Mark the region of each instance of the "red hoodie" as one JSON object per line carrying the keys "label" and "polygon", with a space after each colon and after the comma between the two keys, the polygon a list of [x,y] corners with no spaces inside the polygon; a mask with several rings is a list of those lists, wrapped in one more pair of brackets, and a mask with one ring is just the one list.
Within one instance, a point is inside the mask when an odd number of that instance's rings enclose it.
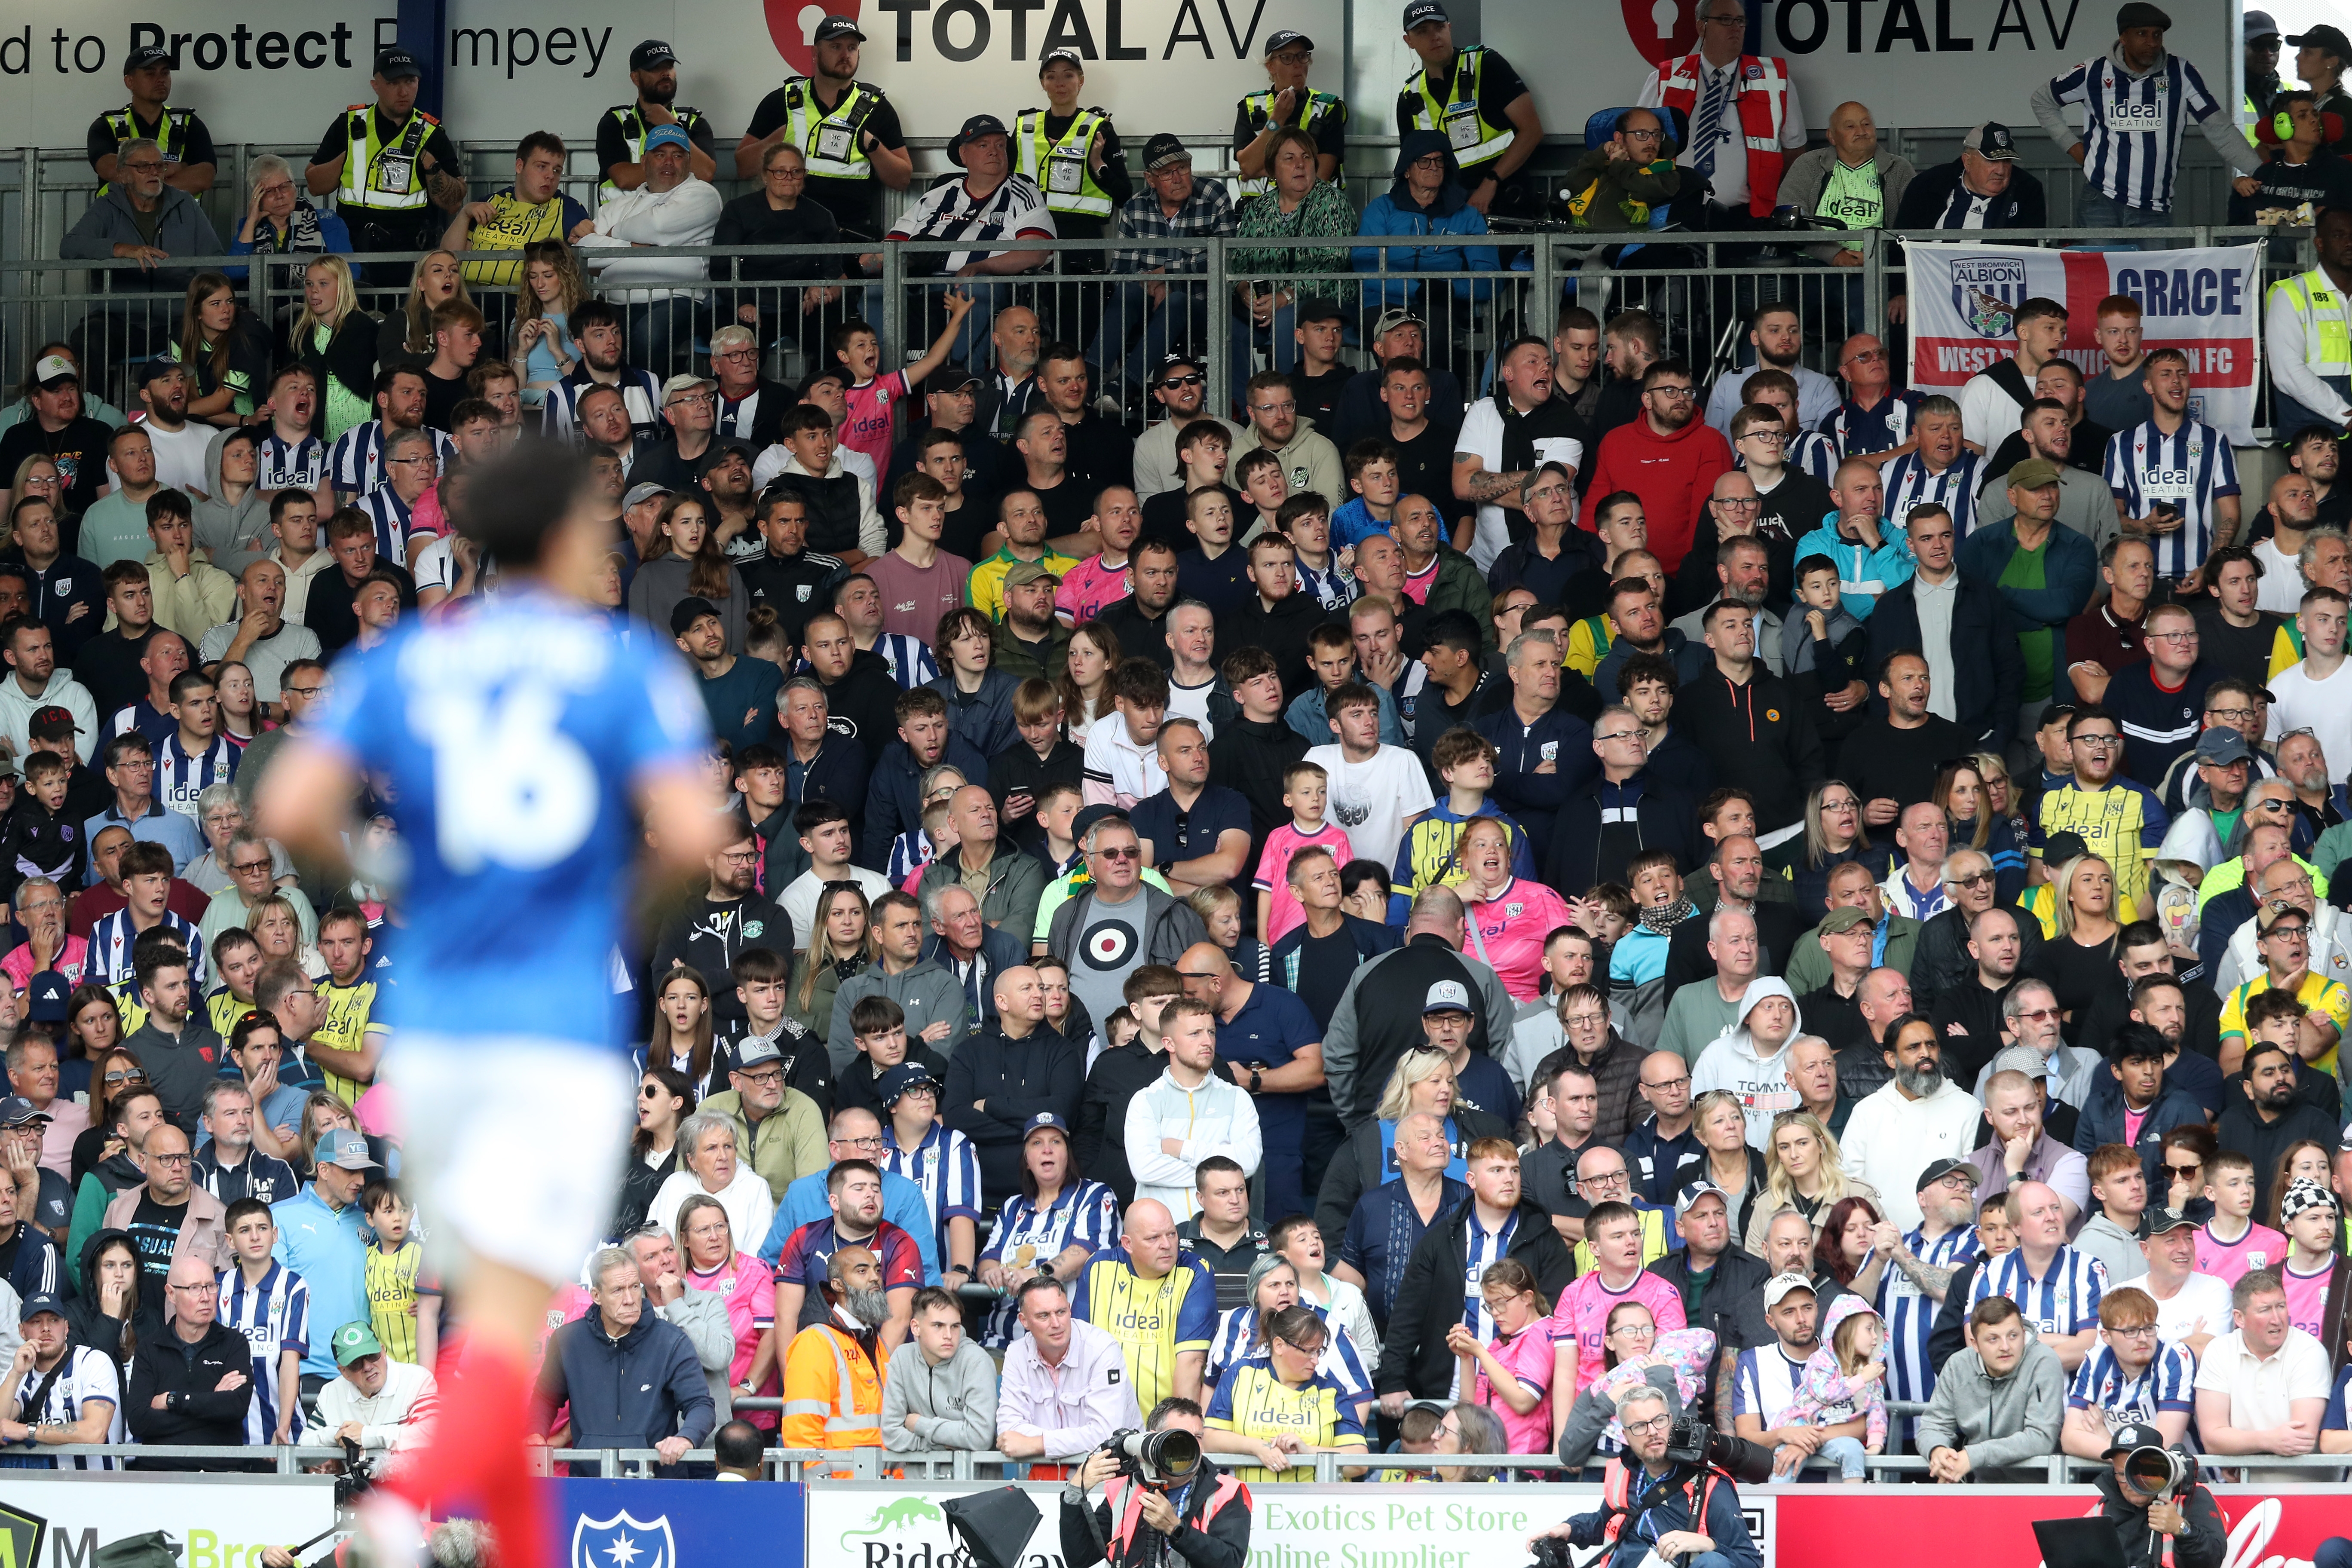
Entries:
{"label": "red hoodie", "polygon": [[1732,453],[1725,438],[1699,416],[1696,406],[1690,423],[1666,436],[1654,431],[1645,414],[1611,432],[1601,441],[1597,461],[1581,480],[1584,495],[1583,527],[1597,533],[1596,502],[1613,492],[1628,489],[1642,499],[1648,525],[1648,550],[1659,558],[1670,580],[1693,542],[1697,522],[1717,477],[1732,468]]}

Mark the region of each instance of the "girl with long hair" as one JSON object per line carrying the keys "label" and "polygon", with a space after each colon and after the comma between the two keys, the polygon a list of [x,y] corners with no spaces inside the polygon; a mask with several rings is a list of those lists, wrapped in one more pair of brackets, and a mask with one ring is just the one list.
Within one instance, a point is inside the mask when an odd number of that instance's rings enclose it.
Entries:
{"label": "girl with long hair", "polygon": [[1993,859],[1998,900],[2011,903],[2026,881],[2024,843],[2009,816],[1993,809],[1989,789],[1972,757],[1948,760],[1940,765],[1929,797],[1946,815],[1950,847],[1979,850]]}
{"label": "girl with long hair", "polygon": [[302,303],[288,326],[278,352],[279,360],[297,360],[310,366],[324,391],[324,405],[317,431],[321,439],[331,444],[348,430],[373,418],[373,385],[380,326],[375,317],[358,308],[355,282],[350,266],[341,256],[323,256],[303,268]]}
{"label": "girl with long hair", "polygon": [[1752,1254],[1762,1257],[1764,1237],[1772,1215],[1791,1206],[1811,1219],[1817,1237],[1822,1232],[1827,1212],[1843,1198],[1859,1195],[1879,1203],[1876,1189],[1850,1176],[1843,1169],[1841,1148],[1823,1122],[1810,1111],[1793,1110],[1777,1114],[1771,1126],[1764,1191],[1750,1219],[1743,1244]]}
{"label": "girl with long hair", "polygon": [[523,249],[523,287],[510,349],[510,361],[521,381],[522,401],[529,406],[541,406],[548,392],[578,366],[579,350],[568,332],[568,316],[589,296],[571,246],[560,238],[528,243]]}
{"label": "girl with long hair", "polygon": [[436,353],[431,321],[434,310],[453,298],[473,305],[456,254],[438,247],[423,255],[415,263],[402,310],[386,317],[379,333],[376,356],[379,365],[405,364],[420,366],[430,363]]}
{"label": "girl with long hair", "polygon": [[1112,710],[1111,678],[1124,655],[1115,632],[1091,620],[1073,628],[1065,667],[1053,680],[1063,700],[1065,731],[1072,742],[1083,747],[1094,723]]}
{"label": "girl with long hair", "polygon": [[627,1235],[643,1223],[653,1198],[662,1183],[679,1167],[677,1135],[684,1120],[692,1113],[698,1101],[693,1085],[684,1073],[670,1066],[654,1064],[642,1068],[630,1148],[631,1157],[625,1166],[616,1223],[617,1234]]}
{"label": "girl with long hair", "polygon": [[207,271],[197,274],[188,285],[180,327],[163,357],[186,367],[190,381],[187,419],[221,427],[238,426],[252,415],[268,372],[268,349],[245,316],[233,282],[222,272]]}
{"label": "girl with long hair", "polygon": [[807,947],[793,956],[793,973],[788,984],[786,1014],[822,1039],[829,1036],[835,997],[841,984],[864,969],[877,954],[872,937],[868,901],[855,881],[839,881],[821,889]]}
{"label": "girl with long hair", "polygon": [[730,563],[713,528],[709,499],[680,493],[664,501],[644,559],[628,588],[629,613],[654,629],[656,636],[669,635],[671,611],[688,597],[703,597],[719,611],[728,650],[740,656],[744,648],[749,595],[739,569]]}
{"label": "girl with long hair", "polygon": [[656,994],[654,1016],[644,1058],[648,1066],[669,1067],[683,1075],[699,1098],[713,1093],[715,1045],[709,984],[698,970],[680,964],[663,976]]}

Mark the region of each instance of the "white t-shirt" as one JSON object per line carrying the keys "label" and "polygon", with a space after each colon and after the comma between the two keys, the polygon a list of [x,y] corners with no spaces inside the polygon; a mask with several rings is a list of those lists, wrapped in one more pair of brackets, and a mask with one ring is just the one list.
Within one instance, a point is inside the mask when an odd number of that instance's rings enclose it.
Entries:
{"label": "white t-shirt", "polygon": [[1209,679],[1195,686],[1183,686],[1170,679],[1166,717],[1184,717],[1192,719],[1200,724],[1204,740],[1213,741],[1215,729],[1209,716],[1209,702],[1217,682],[1213,673]]}
{"label": "white t-shirt", "polygon": [[1357,856],[1390,868],[1394,862],[1408,819],[1431,810],[1434,802],[1418,755],[1403,748],[1383,743],[1371,758],[1360,763],[1349,763],[1339,744],[1311,747],[1305,760],[1323,765],[1328,776],[1328,820],[1339,823],[1346,831]]}
{"label": "white t-shirt", "polygon": [[453,588],[457,574],[450,535],[443,534],[432,538],[416,554],[409,567],[418,591],[430,587],[449,590]]}
{"label": "white t-shirt", "polygon": [[2307,662],[2298,663],[2271,678],[2268,683],[2274,699],[2270,707],[2268,739],[2273,743],[2290,730],[2309,727],[2323,748],[2330,773],[2340,778],[2352,761],[2352,660],[2347,660],[2325,681],[2310,677]]}
{"label": "white t-shirt", "polygon": [[2279,551],[2274,538],[2265,538],[2249,546],[2251,552],[2262,565],[2263,574],[2258,584],[2257,609],[2292,616],[2298,612],[2305,587],[2300,576],[2297,558]]}
{"label": "white t-shirt", "polygon": [[[2193,1273],[2185,1279],[2179,1290],[2168,1300],[2157,1300],[2159,1338],[2168,1342],[2182,1343],[2198,1333],[2218,1336],[2231,1332],[2232,1303],[2230,1286],[2216,1276]],[[2145,1278],[2137,1282],[2142,1289],[2147,1289]]]}
{"label": "white t-shirt", "polygon": [[[803,951],[809,949],[814,935],[817,906],[824,884],[813,868],[797,877],[784,890],[778,901],[791,921],[796,946]],[[880,874],[855,865],[848,868],[845,879],[855,881],[869,903],[892,889],[892,884]]]}
{"label": "white t-shirt", "polygon": [[[1489,473],[1509,472],[1503,459],[1504,431],[1503,416],[1493,396],[1477,401],[1466,410],[1453,447],[1456,453],[1478,456]],[[1482,576],[1510,542],[1503,507],[1490,503],[1479,507],[1474,538],[1468,553]],[[1557,461],[1581,471],[1583,443],[1572,437],[1555,437],[1537,439],[1536,463]]]}
{"label": "white t-shirt", "polygon": [[150,436],[156,462],[156,481],[161,485],[201,496],[208,494],[205,459],[210,442],[218,432],[215,426],[193,421],[185,422],[178,432],[167,432],[151,420],[142,419],[137,426]]}

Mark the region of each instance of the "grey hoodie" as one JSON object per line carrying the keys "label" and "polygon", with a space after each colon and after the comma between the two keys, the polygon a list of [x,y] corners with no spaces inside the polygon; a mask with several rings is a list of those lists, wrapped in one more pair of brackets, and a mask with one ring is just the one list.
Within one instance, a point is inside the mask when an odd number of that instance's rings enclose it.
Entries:
{"label": "grey hoodie", "polygon": [[[950,1359],[936,1368],[928,1364],[919,1345],[911,1338],[895,1350],[886,1369],[881,1421],[887,1448],[891,1452],[910,1453],[946,1449],[985,1451],[994,1447],[999,1379],[990,1355],[966,1338]],[[908,1415],[915,1416],[915,1428],[907,1428]]]}
{"label": "grey hoodie", "polygon": [[210,552],[212,563],[233,576],[239,575],[249,562],[262,554],[277,542],[270,536],[268,503],[257,484],[248,486],[242,499],[233,503],[224,499],[225,487],[221,475],[223,450],[231,431],[225,429],[212,438],[205,456],[206,499],[194,500],[193,524],[195,543]]}
{"label": "grey hoodie", "polygon": [[715,1406],[715,1423],[722,1424],[730,1418],[731,1367],[737,1346],[724,1295],[688,1287],[678,1300],[653,1308],[657,1316],[682,1330],[692,1348]]}
{"label": "grey hoodie", "polygon": [[[63,259],[98,260],[113,258],[115,245],[152,244],[173,258],[207,258],[224,255],[226,247],[194,197],[167,184],[159,199],[159,221],[152,241],[143,238],[127,192],[120,184],[90,204],[60,244],[59,255]],[[108,273],[110,291],[121,293],[183,294],[194,275],[191,268],[157,267],[152,270],[129,266]]]}
{"label": "grey hoodie", "polygon": [[910,1043],[933,1023],[946,1019],[953,1026],[947,1037],[931,1044],[941,1058],[951,1058],[956,1047],[965,1037],[963,993],[954,974],[935,960],[923,960],[896,975],[887,975],[879,961],[842,983],[835,994],[826,1042],[836,1077],[858,1058],[849,1016],[857,1002],[869,995],[881,995],[898,1004],[906,1015],[905,1028]]}
{"label": "grey hoodie", "polygon": [[1937,1447],[1963,1448],[1971,1464],[1970,1479],[1982,1482],[2028,1483],[2047,1480],[2047,1469],[2024,1464],[2057,1452],[2068,1384],[2057,1353],[2036,1337],[2029,1341],[2020,1364],[2006,1377],[1996,1378],[1988,1373],[1979,1352],[1967,1348],[1950,1357],[1938,1373],[1934,1395],[1917,1427],[1917,1449],[1930,1456]]}
{"label": "grey hoodie", "polygon": [[[2207,117],[2200,128],[2210,145],[2237,174],[2252,174],[2262,168],[2262,157],[2240,131],[2226,101],[2220,111]],[[2084,142],[2084,137],[2067,123],[2063,110],[2052,89],[2053,79],[2039,81],[2031,92],[2029,103],[2037,120],[2053,142],[2062,152]],[[2162,49],[2146,71],[2134,70],[2124,56],[2121,40],[2116,39],[2102,58],[2087,62],[2095,70],[2102,59],[2114,64],[2119,72],[2136,80],[2165,69],[2170,57]],[[2158,211],[2168,210],[2173,193],[2169,189],[2159,193]]]}

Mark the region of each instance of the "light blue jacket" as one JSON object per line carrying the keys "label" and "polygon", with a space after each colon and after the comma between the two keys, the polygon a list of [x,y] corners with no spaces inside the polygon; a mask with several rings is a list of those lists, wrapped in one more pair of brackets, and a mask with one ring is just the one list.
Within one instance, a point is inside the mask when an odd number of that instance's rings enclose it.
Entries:
{"label": "light blue jacket", "polygon": [[1888,521],[1880,521],[1881,544],[1875,551],[1842,537],[1838,531],[1839,514],[1832,510],[1815,530],[1802,537],[1796,545],[1795,559],[1800,565],[1810,555],[1826,556],[1838,565],[1842,605],[1855,619],[1867,619],[1880,595],[1912,579],[1916,567],[1906,533]]}
{"label": "light blue jacket", "polygon": [[[1441,242],[1419,247],[1351,247],[1351,267],[1359,273],[1381,272],[1384,249],[1389,274],[1500,269],[1498,251],[1494,245],[1463,243],[1468,237],[1487,235],[1486,216],[1469,204],[1445,137],[1433,131],[1407,132],[1400,146],[1392,187],[1366,205],[1357,234],[1362,237],[1429,237]],[[1446,153],[1447,177],[1432,207],[1424,209],[1412,200],[1406,189],[1405,171],[1415,158],[1436,151]],[[1404,305],[1417,297],[1421,283],[1408,278],[1368,286],[1365,301],[1388,306]],[[1487,299],[1493,287],[1488,279],[1449,279],[1457,299]]]}

